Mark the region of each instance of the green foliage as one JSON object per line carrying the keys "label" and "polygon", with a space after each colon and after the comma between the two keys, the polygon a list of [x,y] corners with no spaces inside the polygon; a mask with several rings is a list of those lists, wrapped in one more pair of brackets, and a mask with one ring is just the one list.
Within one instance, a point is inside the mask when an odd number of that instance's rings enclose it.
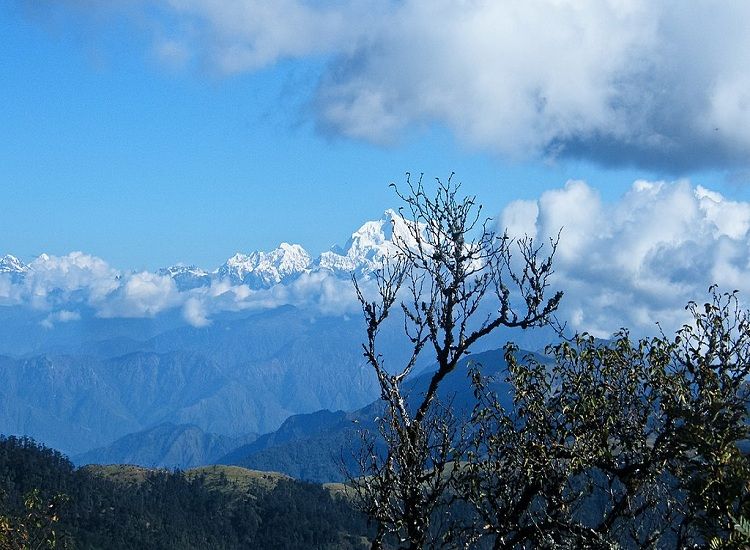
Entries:
{"label": "green foliage", "polygon": [[26,439],[0,438],[0,548],[31,548],[130,549],[134,548],[165,549],[306,548],[361,548],[369,533],[364,517],[354,511],[345,499],[333,496],[320,486],[300,483],[279,475],[266,475],[237,468],[204,469],[190,473],[135,469],[125,466],[74,469],[68,460],[60,454]]}
{"label": "green foliage", "polygon": [[512,408],[503,407],[478,372],[473,375],[478,403],[473,418],[473,446],[458,477],[457,490],[474,509],[474,522],[463,527],[471,536],[494,539],[495,548],[560,547],[639,547],[681,548],[702,545],[707,541],[739,540],[742,526],[731,518],[747,512],[750,504],[750,461],[739,445],[748,439],[748,375],[750,371],[750,317],[740,308],[736,294],[719,294],[712,288],[711,301],[701,306],[691,302],[687,307],[692,319],[673,338],[657,337],[633,341],[624,329],[606,343],[584,334],[549,348],[551,364],[534,357],[518,358],[518,349],[511,345],[506,348],[507,380],[515,394]]}
{"label": "green foliage", "polygon": [[24,508],[22,514],[18,517],[0,515],[0,550],[36,550],[46,548],[64,548],[68,546],[64,539],[58,540],[55,525],[59,520],[58,512],[60,505],[66,501],[66,497],[59,495],[48,502],[43,501],[38,489],[34,489],[23,497]]}
{"label": "green foliage", "polygon": [[734,521],[734,529],[727,538],[714,537],[711,541],[710,546],[711,550],[744,550],[750,547],[750,521],[745,517],[741,517]]}

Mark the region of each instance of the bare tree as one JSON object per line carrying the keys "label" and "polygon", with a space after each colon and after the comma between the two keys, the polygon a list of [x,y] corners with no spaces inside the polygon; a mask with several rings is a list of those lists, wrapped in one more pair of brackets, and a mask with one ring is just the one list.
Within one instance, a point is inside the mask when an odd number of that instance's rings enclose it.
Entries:
{"label": "bare tree", "polygon": [[[407,220],[407,235],[393,234],[397,251],[375,275],[377,295],[371,300],[357,279],[353,279],[367,327],[367,341],[363,344],[364,354],[377,376],[385,412],[378,421],[380,443],[373,437],[366,442],[360,462],[364,475],[353,480],[361,509],[376,522],[379,531],[371,547],[379,549],[389,534],[403,547],[413,549],[448,543],[439,536],[448,532],[430,533],[436,511],[446,504],[455,470],[452,466],[462,455],[463,428],[453,416],[449,405],[438,402],[438,391],[446,376],[454,370],[475,344],[500,327],[530,328],[548,323],[562,296],[560,291],[546,298],[557,241],[551,241],[548,255],[529,237],[514,242],[507,234],[496,235],[473,197],[459,197],[460,185],[453,182],[452,176],[446,181],[437,180],[435,195],[428,194],[421,177],[416,182],[407,174],[405,194],[393,185],[404,205],[398,210]],[[378,347],[378,333],[395,306],[404,316],[404,331],[413,348],[409,360],[395,368],[387,364]],[[405,381],[424,352],[437,364],[425,392],[419,395],[406,396]],[[493,313],[478,319],[491,301]]]}

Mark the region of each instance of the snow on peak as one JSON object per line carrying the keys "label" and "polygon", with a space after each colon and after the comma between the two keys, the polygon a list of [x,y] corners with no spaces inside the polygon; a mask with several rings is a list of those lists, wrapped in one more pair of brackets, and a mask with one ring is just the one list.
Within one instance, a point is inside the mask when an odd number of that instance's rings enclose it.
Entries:
{"label": "snow on peak", "polygon": [[7,255],[0,257],[0,273],[8,273],[23,274],[29,271],[29,266],[20,261],[17,257],[7,254]]}
{"label": "snow on peak", "polygon": [[322,268],[341,273],[357,272],[362,273],[370,272],[380,267],[385,259],[395,253],[398,248],[394,242],[401,242],[410,247],[416,242],[411,232],[412,222],[408,221],[399,213],[391,209],[387,209],[379,220],[369,221],[365,223],[356,231],[352,234],[343,249],[335,246],[332,250],[322,253],[317,263]]}
{"label": "snow on peak", "polygon": [[177,264],[166,268],[163,268],[158,271],[158,275],[171,277],[177,286],[178,290],[183,291],[210,285],[211,281],[210,273],[194,265]]}
{"label": "snow on peak", "polygon": [[[216,284],[245,285],[254,290],[267,289],[279,284],[291,283],[303,275],[318,272],[324,277],[330,275],[347,279],[351,272],[365,276],[382,267],[385,259],[397,253],[399,241],[411,247],[415,242],[412,233],[414,222],[404,219],[399,211],[388,209],[379,219],[366,222],[353,232],[344,247],[335,247],[314,260],[301,245],[282,242],[275,250],[237,253],[215,270],[207,271],[196,266],[181,263],[160,269],[150,275],[160,279],[169,279],[170,288],[183,292],[199,291],[195,295],[204,295],[201,290]],[[64,256],[41,254],[27,265],[12,255],[0,256],[0,273],[13,284],[44,285],[45,292],[59,287],[67,293],[96,287],[97,301],[128,282],[134,276],[118,272],[101,259],[79,252],[72,252]]]}
{"label": "snow on peak", "polygon": [[237,253],[226,261],[217,271],[219,278],[226,278],[235,283],[243,283],[253,288],[266,288],[295,276],[309,269],[312,259],[304,248],[297,244],[281,243],[279,247],[269,252],[256,251],[249,254]]}
{"label": "snow on peak", "polygon": [[175,264],[175,265],[160,269],[159,272],[160,275],[167,275],[173,277],[183,275],[190,275],[199,277],[208,275],[208,272],[194,265]]}

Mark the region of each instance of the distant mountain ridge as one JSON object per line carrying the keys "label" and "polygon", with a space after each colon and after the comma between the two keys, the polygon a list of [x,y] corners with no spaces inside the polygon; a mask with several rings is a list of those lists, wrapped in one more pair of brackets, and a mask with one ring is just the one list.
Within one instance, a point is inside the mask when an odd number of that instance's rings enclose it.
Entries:
{"label": "distant mountain ridge", "polygon": [[[316,482],[336,482],[345,478],[345,469],[356,474],[356,451],[361,441],[360,432],[364,430],[377,434],[376,418],[383,415],[383,403],[377,398],[365,406],[347,411],[322,409],[317,411],[289,416],[277,430],[255,437],[248,434],[245,441],[229,448],[232,438],[220,438],[213,434],[207,434],[195,426],[178,426],[166,424],[137,433],[130,434],[111,444],[75,457],[74,461],[79,464],[96,463],[100,464],[125,463],[146,466],[178,466],[183,468],[212,463],[240,466],[258,470],[277,471],[298,479]],[[510,406],[512,395],[510,388],[504,380],[506,364],[503,351],[498,349],[470,355],[463,359],[456,370],[443,380],[438,396],[442,403],[450,403],[455,415],[468,417],[475,402],[468,374],[469,366],[479,366],[484,374],[495,377],[491,387],[505,406]],[[408,395],[414,398],[426,392],[432,371],[428,369],[408,382]],[[223,455],[217,451],[222,448],[227,449]]]}
{"label": "distant mountain ridge", "polygon": [[[28,264],[11,255],[0,258],[0,433],[30,436],[84,461],[133,461],[148,465],[190,466],[228,456],[242,443],[252,445],[236,460],[253,460],[259,468],[282,469],[295,476],[310,479],[331,479],[329,450],[340,450],[354,432],[348,430],[356,421],[364,425],[376,416],[378,385],[372,370],[365,364],[360,343],[367,336],[350,278],[353,273],[372,291],[371,273],[396,251],[398,241],[414,247],[414,226],[397,212],[389,209],[380,219],[364,223],[342,247],[335,247],[314,259],[299,245],[284,243],[272,252],[237,253],[211,272],[194,265],[175,265],[155,272],[122,273],[99,258],[76,252],[60,257],[43,254]],[[411,345],[403,330],[403,319],[393,314],[379,332],[379,349],[393,366],[408,360]],[[489,346],[500,347],[508,336],[527,349],[539,348],[539,333],[498,330]],[[430,365],[427,353],[414,368],[415,376]],[[253,433],[264,434],[257,441],[237,440]],[[324,409],[338,412],[304,416]]]}
{"label": "distant mountain ridge", "polygon": [[126,435],[110,445],[92,450],[72,458],[73,462],[79,464],[129,464],[150,467],[187,469],[204,465],[212,464],[232,450],[256,439],[256,434],[233,437],[207,433],[194,424],[177,425],[167,422],[143,431]]}
{"label": "distant mountain ridge", "polygon": [[[364,366],[360,348],[361,332],[360,321],[341,317],[312,316],[291,306],[217,321],[206,327],[179,326],[159,333],[145,341],[118,338],[113,343],[95,343],[74,353],[44,354],[21,357],[0,356],[0,433],[28,435],[73,455],[111,444],[125,435],[146,430],[163,423],[194,424],[207,433],[235,437],[252,432],[262,433],[277,429],[288,416],[323,408],[350,409],[372,401],[377,391],[373,374]],[[114,345],[121,355],[105,353]]]}
{"label": "distant mountain ridge", "polygon": [[[376,436],[378,432],[376,418],[382,415],[384,404],[378,399],[363,407],[350,412],[319,411],[290,417],[278,429],[234,450],[218,460],[218,464],[228,464],[262,470],[272,470],[287,474],[294,478],[317,482],[331,482],[345,480],[347,470],[351,475],[359,475],[356,457],[358,447],[361,442],[360,431],[365,430]],[[496,393],[500,403],[507,407],[511,406],[512,394],[510,386],[504,381],[504,374],[507,367],[503,350],[498,349],[470,355],[461,360],[457,368],[444,379],[439,389],[438,398],[444,405],[449,403],[456,418],[468,418],[475,403],[473,392],[467,370],[472,366],[480,367],[484,375],[494,377],[490,389]],[[412,379],[408,385],[408,395],[413,399],[425,393],[433,372],[428,371]]]}
{"label": "distant mountain ridge", "polygon": [[21,274],[26,272],[29,270],[29,266],[20,261],[17,257],[7,254],[7,255],[0,257],[0,273],[16,273]]}
{"label": "distant mountain ridge", "polygon": [[[216,269],[209,271],[194,265],[177,264],[157,270],[156,275],[172,277],[179,291],[186,291],[210,285],[215,282],[226,281],[234,285],[246,285],[252,290],[267,289],[279,284],[289,283],[302,274],[323,271],[347,278],[353,273],[365,276],[382,265],[383,260],[395,251],[394,239],[400,239],[408,244],[414,242],[410,227],[413,222],[407,221],[396,211],[388,208],[380,219],[366,222],[350,236],[344,247],[335,246],[314,259],[301,245],[282,242],[277,248],[270,251],[253,251],[249,253],[238,252]],[[44,269],[45,263],[50,261],[50,257],[44,253],[28,264],[9,254],[0,258],[0,275],[9,274],[15,284],[36,270]]]}
{"label": "distant mountain ridge", "polygon": [[11,282],[15,284],[21,281],[30,269],[28,265],[24,263],[16,257],[9,254],[0,257],[0,275],[4,274],[10,277]]}

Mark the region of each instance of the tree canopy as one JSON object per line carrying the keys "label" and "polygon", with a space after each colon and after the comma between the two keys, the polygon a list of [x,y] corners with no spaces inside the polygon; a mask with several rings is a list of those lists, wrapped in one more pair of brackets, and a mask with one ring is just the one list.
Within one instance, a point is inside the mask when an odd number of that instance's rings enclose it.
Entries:
{"label": "tree canopy", "polygon": [[[431,196],[421,181],[407,177],[408,193],[397,192],[410,219],[408,238],[395,239],[397,252],[376,275],[377,296],[370,297],[355,278],[367,328],[363,354],[378,376],[385,413],[378,421],[378,434],[365,434],[359,462],[364,475],[351,477],[359,506],[379,528],[371,548],[485,547],[502,548],[681,548],[734,543],[748,517],[750,464],[742,446],[748,443],[748,374],[750,370],[750,315],[741,307],[737,292],[723,293],[712,286],[707,302],[686,305],[688,321],[676,334],[633,339],[625,328],[603,341],[585,333],[568,337],[558,329],[559,341],[546,349],[546,356],[524,355],[511,342],[504,348],[507,368],[502,377],[512,394],[512,405],[492,392],[480,364],[469,369],[476,401],[470,418],[458,418],[450,405],[437,399],[440,384],[471,351],[471,347],[500,327],[526,328],[550,323],[563,295],[559,291],[548,296],[557,241],[552,239],[546,250],[529,237],[514,241],[492,231],[473,197],[461,197],[454,180],[438,181]],[[396,308],[404,317],[404,333],[414,349],[410,361],[395,370],[378,351],[378,330]],[[434,359],[436,365],[428,386],[420,395],[407,395],[405,382],[423,353]],[[490,301],[495,306],[489,316],[475,319]]]}

